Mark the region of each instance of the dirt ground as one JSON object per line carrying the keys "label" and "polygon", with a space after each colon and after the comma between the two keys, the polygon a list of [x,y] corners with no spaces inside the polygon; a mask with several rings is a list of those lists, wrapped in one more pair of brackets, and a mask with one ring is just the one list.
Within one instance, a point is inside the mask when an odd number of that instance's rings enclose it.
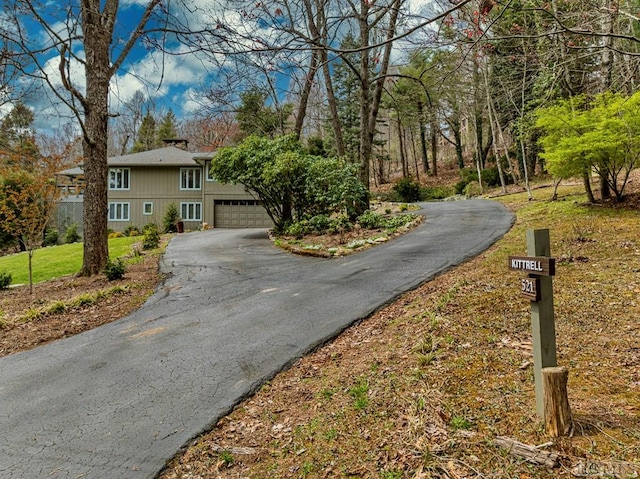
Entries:
{"label": "dirt ground", "polygon": [[0,357],[33,348],[37,346],[80,333],[123,317],[140,307],[153,292],[162,279],[158,269],[159,254],[146,254],[137,263],[128,265],[125,276],[122,280],[108,281],[104,275],[89,278],[72,276],[64,277],[34,285],[32,295],[27,285],[0,291]]}

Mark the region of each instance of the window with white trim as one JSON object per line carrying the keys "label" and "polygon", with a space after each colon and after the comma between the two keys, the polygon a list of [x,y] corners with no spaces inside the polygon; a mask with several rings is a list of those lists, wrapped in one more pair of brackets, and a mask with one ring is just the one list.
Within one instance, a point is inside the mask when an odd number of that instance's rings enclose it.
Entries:
{"label": "window with white trim", "polygon": [[216,181],[215,177],[211,174],[211,161],[209,160],[210,161],[206,161],[205,165],[206,177],[206,181],[211,182],[212,182]]}
{"label": "window with white trim", "polygon": [[202,221],[202,203],[198,202],[186,202],[180,204],[181,218],[186,221]]}
{"label": "window with white trim", "polygon": [[109,190],[129,190],[130,168],[109,168]]}
{"label": "window with white trim", "polygon": [[108,221],[129,221],[130,219],[129,210],[130,212],[130,203],[126,202],[110,202],[108,206]]}
{"label": "window with white trim", "polygon": [[202,170],[199,166],[195,168],[181,168],[180,173],[181,178],[180,183],[180,190],[200,190],[202,187]]}
{"label": "window with white trim", "polygon": [[144,202],[143,205],[143,215],[152,215],[153,213],[153,203],[151,202]]}

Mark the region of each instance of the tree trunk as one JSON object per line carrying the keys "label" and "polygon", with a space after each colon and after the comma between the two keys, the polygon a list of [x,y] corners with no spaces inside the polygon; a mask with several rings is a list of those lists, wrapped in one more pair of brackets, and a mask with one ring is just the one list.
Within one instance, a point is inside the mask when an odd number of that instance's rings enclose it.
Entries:
{"label": "tree trunk", "polygon": [[437,162],[438,144],[437,140],[438,138],[438,126],[436,118],[435,111],[432,111],[430,118],[430,140],[431,146],[432,168],[432,172],[433,176],[438,176]]}
{"label": "tree trunk", "polygon": [[315,78],[318,67],[318,54],[317,50],[313,50],[310,62],[309,70],[306,76],[298,105],[294,130],[294,134],[299,140],[301,136],[307,109],[308,102]]}
{"label": "tree trunk", "polygon": [[590,172],[588,168],[583,169],[583,182],[585,187],[585,191],[587,195],[589,204],[590,203],[595,203],[595,198],[591,187]]}
{"label": "tree trunk", "polygon": [[548,367],[542,369],[543,388],[544,396],[544,414],[546,431],[550,436],[555,438],[569,435],[573,428],[573,423],[567,393],[568,370],[564,367]]}
{"label": "tree trunk", "polygon": [[423,173],[429,173],[429,169],[430,169],[428,161],[427,146],[425,129],[425,125],[423,117],[424,113],[424,106],[420,100],[417,104],[418,108],[418,123],[420,131],[419,138],[420,136],[420,151],[422,159]]}
{"label": "tree trunk", "polygon": [[338,111],[337,101],[331,78],[331,72],[329,67],[327,51],[323,50],[321,56],[323,67],[323,73],[328,104],[331,115],[331,123],[335,139],[336,151],[337,156],[341,157],[345,156],[346,151],[344,143],[344,139]]}
{"label": "tree trunk", "polygon": [[[360,144],[361,178],[367,189],[369,188],[369,168],[379,109],[385,82],[385,77],[388,70],[398,16],[400,10],[401,0],[394,0],[389,8],[391,11],[387,28],[386,40],[379,73],[375,83],[375,89],[371,93],[370,82],[370,71],[369,50],[362,50],[360,69],[360,76],[362,90],[361,100],[367,104],[361,105],[361,129]],[[369,0],[360,0],[360,34],[361,48],[368,47],[371,27],[367,20],[371,8]]]}
{"label": "tree trunk", "polygon": [[409,134],[411,146],[412,156],[414,161],[414,165],[416,174],[416,178],[419,182],[420,178],[420,169],[418,161],[418,156],[416,150],[414,131],[412,127],[410,127],[409,130]]}
{"label": "tree trunk", "polygon": [[310,32],[315,42],[313,48],[320,48],[319,53],[319,59],[321,63],[328,103],[331,119],[331,123],[335,139],[336,151],[337,156],[341,157],[345,155],[345,148],[342,130],[340,122],[336,97],[332,82],[332,77],[328,59],[327,46],[327,29],[325,11],[325,4],[321,1],[315,0],[312,6],[311,0],[304,0],[304,6],[309,27]]}
{"label": "tree trunk", "polygon": [[398,116],[397,123],[397,127],[399,143],[399,153],[401,161],[402,167],[403,178],[407,178],[409,176],[408,165],[405,150],[404,132],[401,120]]}
{"label": "tree trunk", "polygon": [[599,172],[600,182],[599,188],[601,199],[603,201],[611,199],[611,189],[609,184],[607,180],[606,173],[604,172]]}
{"label": "tree trunk", "polygon": [[462,139],[460,122],[457,117],[451,124],[452,131],[454,135],[455,147],[457,162],[459,169],[464,169],[464,159],[463,154]]}
{"label": "tree trunk", "polygon": [[[109,54],[113,26],[102,25],[108,18],[109,12],[103,17],[92,0],[83,0],[82,5],[84,43],[88,68],[85,68],[86,84],[86,96],[83,104],[84,110],[83,146],[86,185],[83,206],[83,228],[84,250],[83,265],[79,275],[89,276],[101,273],[108,260],[107,211],[107,180],[108,176],[107,155],[108,115],[108,94],[111,75],[111,60]],[[110,5],[104,8],[117,8],[117,2],[106,2]]]}

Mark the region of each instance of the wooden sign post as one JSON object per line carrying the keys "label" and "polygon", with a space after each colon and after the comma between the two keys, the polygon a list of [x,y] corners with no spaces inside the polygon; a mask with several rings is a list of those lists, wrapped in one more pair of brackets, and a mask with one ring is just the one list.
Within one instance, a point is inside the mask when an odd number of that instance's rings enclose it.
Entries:
{"label": "wooden sign post", "polygon": [[550,257],[550,238],[548,229],[527,230],[527,257],[520,257],[510,256],[509,261],[509,269],[528,273],[528,277],[521,281],[521,294],[531,300],[531,317],[534,365],[536,408],[538,415],[544,419],[545,412],[542,369],[557,366],[556,351],[555,325],[552,278],[555,273],[555,259]]}

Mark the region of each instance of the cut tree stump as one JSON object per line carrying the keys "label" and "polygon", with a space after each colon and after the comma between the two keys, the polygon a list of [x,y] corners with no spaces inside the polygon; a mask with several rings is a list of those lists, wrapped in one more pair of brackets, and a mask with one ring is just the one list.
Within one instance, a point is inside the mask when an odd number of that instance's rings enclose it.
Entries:
{"label": "cut tree stump", "polygon": [[556,468],[559,464],[559,453],[541,450],[533,446],[522,443],[510,438],[502,436],[500,436],[494,439],[494,444],[505,449],[512,455],[522,458],[528,462],[539,465],[545,466],[551,468]]}
{"label": "cut tree stump", "polygon": [[573,430],[573,421],[567,393],[568,369],[565,367],[548,367],[542,369],[544,406],[544,417],[546,430],[549,435],[554,438],[563,436],[567,436],[571,434]]}

